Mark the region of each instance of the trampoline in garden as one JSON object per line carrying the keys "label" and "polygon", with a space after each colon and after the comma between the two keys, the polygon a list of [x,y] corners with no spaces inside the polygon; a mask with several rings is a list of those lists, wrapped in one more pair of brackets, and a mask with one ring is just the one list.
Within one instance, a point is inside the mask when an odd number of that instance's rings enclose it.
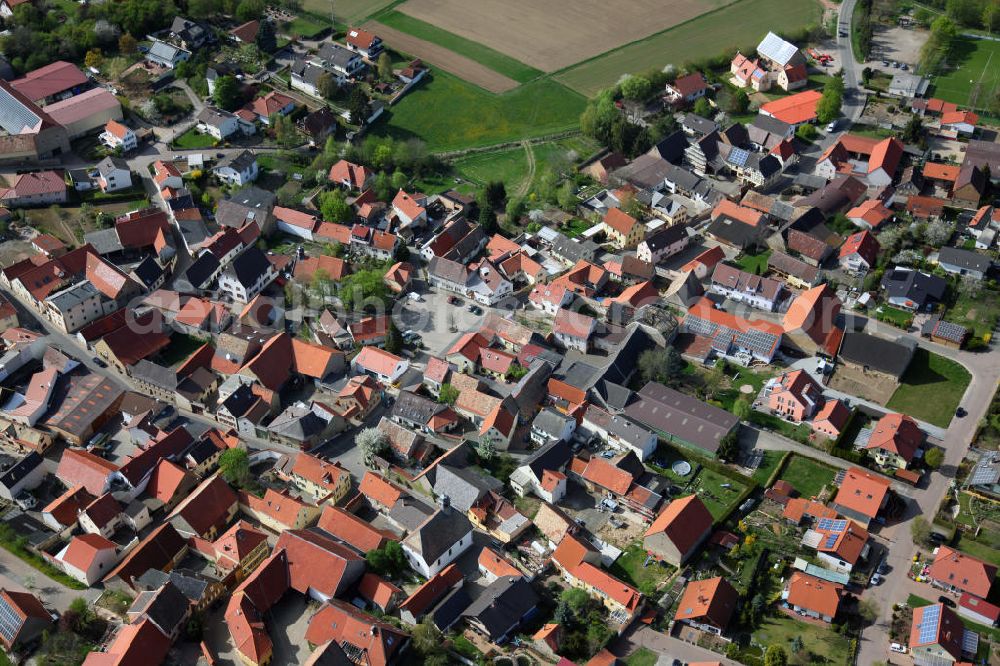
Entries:
{"label": "trampoline in garden", "polygon": [[687,461],[679,460],[674,462],[671,466],[671,470],[677,475],[682,477],[686,476],[691,473],[692,467]]}

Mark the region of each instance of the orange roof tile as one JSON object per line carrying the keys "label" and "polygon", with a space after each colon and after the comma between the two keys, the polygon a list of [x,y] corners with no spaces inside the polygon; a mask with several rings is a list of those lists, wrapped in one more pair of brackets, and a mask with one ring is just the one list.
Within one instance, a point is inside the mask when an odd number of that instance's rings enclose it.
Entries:
{"label": "orange roof tile", "polygon": [[484,546],[481,551],[478,560],[479,567],[488,571],[493,575],[498,577],[509,576],[523,576],[523,574],[511,561],[491,548]]}
{"label": "orange roof tile", "polygon": [[362,479],[359,485],[359,492],[371,501],[383,506],[390,507],[394,506],[399,499],[407,493],[405,491],[375,472],[368,471]]}
{"label": "orange roof tile", "polygon": [[318,522],[318,527],[363,553],[380,548],[387,542],[396,540],[395,535],[389,532],[377,529],[357,516],[337,507],[327,505],[324,509]]}
{"label": "orange roof tile", "polygon": [[988,597],[997,572],[997,567],[972,556],[958,551],[947,546],[940,546],[929,569],[928,574],[931,578],[982,598]]}
{"label": "orange roof tile", "polygon": [[643,536],[647,537],[662,533],[675,545],[680,553],[684,555],[691,551],[706,532],[711,529],[714,519],[703,502],[695,494],[684,498],[674,500],[667,505],[653,521]]}
{"label": "orange roof tile", "polygon": [[639,591],[608,573],[588,562],[584,561],[570,572],[571,576],[602,592],[605,596],[621,605],[631,612],[637,609],[642,600],[642,596]]}
{"label": "orange roof tile", "polygon": [[561,540],[552,555],[552,559],[564,569],[571,571],[584,562],[588,555],[593,555],[598,553],[597,549],[587,541],[570,534],[566,534]]}
{"label": "orange roof tile", "polygon": [[716,205],[711,214],[711,218],[714,220],[721,216],[725,216],[751,226],[755,227],[760,224],[764,217],[762,213],[756,210],[738,204],[728,199],[724,199]]}
{"label": "orange roof tile", "polygon": [[822,95],[821,91],[811,90],[779,98],[764,104],[759,108],[761,112],[793,125],[816,119],[816,107]]}
{"label": "orange roof tile", "polygon": [[792,605],[817,612],[821,615],[833,617],[837,613],[844,590],[842,585],[823,580],[797,571],[792,574],[787,585],[788,594],[787,602]]}
{"label": "orange roof tile", "polygon": [[848,469],[835,499],[836,504],[871,518],[876,517],[889,490],[890,480],[858,467]]}
{"label": "orange roof tile", "polygon": [[610,208],[605,214],[603,220],[606,225],[620,234],[627,237],[638,223],[638,221],[630,215],[618,208]]}

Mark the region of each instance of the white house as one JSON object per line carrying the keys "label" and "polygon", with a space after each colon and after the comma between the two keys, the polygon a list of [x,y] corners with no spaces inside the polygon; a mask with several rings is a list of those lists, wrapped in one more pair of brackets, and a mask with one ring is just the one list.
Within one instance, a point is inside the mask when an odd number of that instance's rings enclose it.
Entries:
{"label": "white house", "polygon": [[491,306],[495,305],[513,293],[513,284],[503,276],[499,270],[491,263],[483,260],[477,273],[479,279],[473,281],[469,288],[475,300],[485,305]]}
{"label": "white house", "polygon": [[387,384],[395,384],[409,368],[408,360],[374,346],[366,345],[361,351],[351,362],[351,367],[354,374],[369,374]]}
{"label": "white house", "polygon": [[197,118],[197,130],[202,133],[210,135],[218,140],[224,140],[237,133],[254,134],[256,129],[253,124],[246,121],[232,113],[213,107],[205,107],[199,114]]}
{"label": "white house", "polygon": [[318,224],[318,220],[316,216],[293,209],[276,205],[273,210],[273,214],[277,223],[277,229],[286,233],[308,240],[313,240],[313,231]]}
{"label": "white house", "polygon": [[99,137],[102,143],[113,150],[120,148],[122,153],[127,153],[137,148],[138,142],[135,132],[130,128],[114,120],[109,120],[105,126],[105,130]]}
{"label": "white house", "polygon": [[131,172],[126,161],[121,158],[108,156],[98,163],[96,168],[98,173],[98,182],[102,191],[107,193],[132,188]]}
{"label": "white house", "polygon": [[366,63],[361,55],[335,42],[326,42],[320,49],[316,57],[321,64],[340,73],[345,77],[352,78],[366,67]]}
{"label": "white house", "polygon": [[222,181],[232,185],[243,186],[256,180],[259,172],[256,158],[254,154],[247,149],[237,155],[224,159],[213,169],[213,173]]}
{"label": "white house", "polygon": [[146,54],[145,59],[153,64],[172,69],[182,62],[187,61],[191,56],[190,52],[182,48],[160,41],[154,41]]}
{"label": "white house", "polygon": [[32,490],[38,487],[44,479],[47,473],[43,465],[44,461],[41,455],[36,452],[32,451],[0,474],[0,497],[8,501],[14,501],[23,491]]}
{"label": "white house", "polygon": [[624,415],[613,415],[594,405],[589,405],[584,415],[579,432],[591,436],[596,435],[612,446],[624,452],[633,451],[643,462],[657,449],[658,439],[656,434]]}
{"label": "white house", "polygon": [[531,424],[530,435],[531,440],[543,446],[554,442],[567,441],[571,438],[576,428],[576,423],[575,419],[551,409],[542,409],[535,417]]}
{"label": "white house", "polygon": [[466,516],[451,507],[448,498],[442,498],[443,506],[406,537],[400,544],[411,567],[426,578],[431,578],[457,559],[472,546],[472,525]]}
{"label": "white house", "polygon": [[228,295],[234,300],[241,303],[248,303],[277,277],[277,273],[273,265],[262,251],[255,247],[251,247],[235,258],[229,266],[219,275],[218,284],[219,290]]}
{"label": "white house", "polygon": [[60,564],[67,574],[84,584],[90,586],[104,578],[114,567],[118,563],[119,553],[115,543],[98,534],[82,534],[73,537],[69,542],[54,558]]}
{"label": "white house", "polygon": [[682,251],[687,245],[689,241],[686,226],[681,224],[677,224],[662,228],[654,232],[639,244],[636,251],[636,257],[647,263],[655,265],[661,261]]}

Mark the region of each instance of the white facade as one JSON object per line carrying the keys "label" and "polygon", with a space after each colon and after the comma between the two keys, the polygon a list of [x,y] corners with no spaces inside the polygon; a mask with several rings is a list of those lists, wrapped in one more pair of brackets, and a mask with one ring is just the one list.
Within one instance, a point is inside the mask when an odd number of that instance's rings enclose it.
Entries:
{"label": "white facade", "polygon": [[86,570],[79,569],[63,560],[70,545],[66,545],[55,558],[67,574],[89,587],[99,581],[111,571],[118,562],[119,557],[115,549],[111,548],[103,549],[96,554]]}
{"label": "white facade", "polygon": [[131,129],[127,129],[123,136],[119,137],[113,133],[108,131],[103,132],[99,138],[102,143],[112,149],[121,148],[123,153],[127,153],[137,148],[138,142],[136,135]]}
{"label": "white facade", "polygon": [[251,183],[257,178],[259,171],[257,161],[254,159],[251,163],[238,170],[229,165],[216,166],[213,171],[217,178],[224,182],[232,185],[241,186]]}
{"label": "white facade", "polygon": [[260,274],[253,284],[245,286],[230,272],[225,272],[219,276],[218,283],[219,289],[227,294],[236,301],[243,303],[248,303],[278,276],[272,266],[268,266],[266,270]]}
{"label": "white facade", "polygon": [[102,191],[107,192],[111,192],[132,188],[131,172],[127,169],[114,168],[107,171],[100,176],[99,181]]}
{"label": "white facade", "polygon": [[426,578],[430,578],[438,573],[454,561],[472,546],[472,529],[434,562],[426,562],[421,554],[411,548],[405,541],[401,542],[402,548],[411,567]]}

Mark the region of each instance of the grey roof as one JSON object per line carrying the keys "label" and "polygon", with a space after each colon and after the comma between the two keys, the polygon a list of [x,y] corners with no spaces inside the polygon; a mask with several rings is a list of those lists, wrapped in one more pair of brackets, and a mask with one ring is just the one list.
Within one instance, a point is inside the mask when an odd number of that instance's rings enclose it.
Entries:
{"label": "grey roof", "polygon": [[256,156],[250,150],[244,150],[236,155],[231,155],[219,162],[215,168],[216,170],[228,167],[238,172],[241,172],[251,167],[256,161]]}
{"label": "grey roof", "polygon": [[658,344],[648,333],[646,329],[634,323],[626,327],[627,331],[625,339],[619,343],[615,350],[610,355],[610,361],[605,367],[603,372],[597,381],[609,381],[623,385],[627,385],[638,368],[638,358],[645,351]]}
{"label": "grey roof", "polygon": [[446,406],[410,391],[400,391],[392,409],[391,416],[415,423],[425,424],[429,422],[433,416],[444,410]]}
{"label": "grey roof", "polygon": [[679,164],[683,157],[684,151],[688,144],[686,136],[682,130],[677,130],[664,138],[647,151],[647,155],[659,158],[675,164]]}
{"label": "grey roof", "polygon": [[168,391],[175,391],[178,379],[175,371],[169,368],[151,362],[145,359],[142,359],[132,366],[130,373],[133,378],[150,383],[158,387]]}
{"label": "grey roof", "polygon": [[721,215],[705,229],[707,234],[712,236],[719,240],[740,248],[745,248],[757,242],[760,238],[760,232],[758,228],[730,218],[725,215]]}
{"label": "grey roof", "polygon": [[13,465],[0,473],[0,485],[8,489],[12,488],[44,462],[42,457],[36,452],[32,451],[18,461]]}
{"label": "grey roof", "polygon": [[895,267],[885,273],[881,282],[881,286],[890,298],[904,298],[913,302],[916,308],[921,308],[929,301],[940,301],[943,297],[948,283],[943,278],[912,269]]}
{"label": "grey roof", "polygon": [[683,277],[679,278],[672,283],[667,294],[667,300],[687,308],[695,302],[699,300],[704,294],[704,290],[700,282],[695,275],[693,271],[689,271]]}
{"label": "grey roof", "polygon": [[465,610],[473,602],[465,585],[461,585],[450,590],[440,601],[430,613],[432,620],[440,631],[446,631],[460,619]]}
{"label": "grey roof", "polygon": [[203,220],[198,219],[177,219],[176,223],[181,232],[185,242],[190,248],[201,244],[210,236],[209,231]]}
{"label": "grey roof", "polygon": [[413,531],[420,527],[434,512],[432,508],[418,499],[405,495],[390,509],[388,516],[389,520],[398,525],[407,531]]}
{"label": "grey roof", "polygon": [[273,192],[267,191],[255,186],[247,186],[220,202],[216,212],[216,220],[220,225],[227,226],[241,227],[249,221],[257,221],[261,226],[272,211],[277,197]]}
{"label": "grey roof", "polygon": [[572,457],[572,453],[567,442],[561,440],[545,445],[536,452],[524,463],[538,479],[542,478],[542,473],[546,470],[558,471],[564,469]]}
{"label": "grey roof", "polygon": [[655,189],[662,186],[665,175],[675,166],[657,154],[651,152],[639,156],[630,163],[612,172],[614,180],[620,182],[628,182],[642,189]]}
{"label": "grey roof", "polygon": [[921,97],[925,94],[930,83],[928,79],[913,73],[900,71],[895,73],[890,84],[889,89],[890,94],[898,94],[905,97]]}
{"label": "grey roof", "polygon": [[687,226],[683,224],[676,224],[670,226],[662,227],[651,234],[645,239],[645,243],[653,253],[670,246],[679,241],[687,237]]}
{"label": "grey roof", "polygon": [[633,391],[627,387],[608,380],[602,380],[597,382],[593,388],[594,392],[607,409],[618,411],[622,411],[629,403],[633,397]]}
{"label": "grey roof", "polygon": [[206,106],[197,116],[197,121],[204,124],[216,127],[220,127],[235,116],[227,111],[210,106]]}
{"label": "grey roof", "polygon": [[147,58],[151,58],[162,61],[171,62],[182,52],[186,52],[185,50],[162,41],[154,41],[147,54]]}
{"label": "grey roof", "polygon": [[540,361],[531,363],[528,371],[518,382],[510,393],[510,397],[514,399],[519,413],[527,415],[533,412],[543,401],[547,393],[547,382],[557,364],[553,364],[539,356]]}
{"label": "grey roof", "polygon": [[784,274],[798,278],[810,284],[815,283],[819,275],[819,268],[806,263],[794,257],[779,251],[773,251],[768,258],[768,267]]}
{"label": "grey roof", "polygon": [[584,417],[597,425],[620,440],[629,444],[638,445],[647,441],[654,432],[624,415],[617,415],[611,414],[595,405],[589,405]]}
{"label": "grey roof", "polygon": [[84,242],[93,246],[96,252],[101,255],[104,255],[122,251],[123,247],[115,227],[108,227],[110,228],[95,230],[84,235]]}
{"label": "grey roof", "polygon": [[298,78],[315,87],[318,83],[319,78],[325,73],[336,76],[335,72],[319,63],[304,59],[298,59],[291,65],[291,73]]}
{"label": "grey roof", "polygon": [[219,268],[220,264],[218,260],[213,254],[206,252],[197,258],[188,268],[185,272],[184,276],[188,283],[195,289],[203,289],[207,287],[211,278]]}
{"label": "grey roof", "polygon": [[704,135],[709,134],[717,130],[718,126],[715,122],[692,113],[686,113],[682,120],[682,125],[695,133]]}
{"label": "grey roof", "polygon": [[595,242],[586,239],[578,241],[572,240],[561,234],[560,234],[552,241],[552,248],[553,252],[568,261],[574,263],[582,259],[587,260],[593,258],[599,247]]}
{"label": "grey roof", "polygon": [[230,414],[237,418],[244,416],[251,407],[256,403],[259,398],[254,394],[249,384],[242,384],[222,402],[221,406],[225,408]]}
{"label": "grey roof", "polygon": [[139,264],[132,269],[131,274],[144,286],[149,290],[160,278],[164,273],[164,269],[158,264],[154,258],[150,255],[145,257]]}
{"label": "grey roof", "polygon": [[964,269],[976,271],[985,273],[992,267],[992,260],[987,256],[973,251],[952,247],[942,247],[939,252],[939,263],[946,264]]}
{"label": "grey roof", "polygon": [[537,414],[532,422],[532,430],[540,432],[554,439],[560,438],[566,422],[572,418],[560,413],[550,408],[544,408]]}
{"label": "grey roof", "polygon": [[115,169],[127,171],[130,171],[128,164],[125,160],[119,157],[112,156],[108,156],[97,163],[96,168],[99,173],[103,176],[108,174]]}
{"label": "grey roof", "polygon": [[783,136],[787,136],[791,133],[792,129],[791,125],[771,116],[759,114],[753,118],[749,129],[752,133],[752,128],[756,128],[768,133]]}
{"label": "grey roof", "polygon": [[916,341],[901,335],[895,342],[867,334],[848,331],[845,335],[838,355],[846,361],[865,366],[898,378],[903,375],[910,363],[916,348]]}
{"label": "grey roof", "polygon": [[625,409],[626,415],[656,432],[663,433],[695,445],[714,454],[718,449],[722,438],[738,426],[739,420],[730,413],[657,383],[649,382],[637,394],[638,399]]}
{"label": "grey roof", "polygon": [[434,257],[428,265],[428,275],[459,285],[467,285],[472,274],[464,264],[441,257]]}
{"label": "grey roof", "polygon": [[189,608],[189,600],[174,584],[168,581],[158,590],[143,591],[138,594],[128,612],[133,613],[139,613],[146,616],[167,635],[171,635],[186,618]]}
{"label": "grey roof", "polygon": [[352,61],[360,59],[358,54],[335,42],[328,42],[323,44],[318,53],[318,58],[329,65],[338,67],[346,70]]}
{"label": "grey roof", "polygon": [[156,589],[169,582],[174,586],[191,602],[197,603],[202,601],[212,581],[202,575],[192,571],[176,569],[167,574],[155,569],[150,569],[136,578],[136,588],[140,590],[149,590]]}
{"label": "grey roof", "polygon": [[442,508],[437,511],[418,528],[406,537],[402,542],[420,554],[426,563],[435,563],[439,558],[472,530],[472,525],[463,513],[450,508]]}
{"label": "grey roof", "polygon": [[256,247],[250,247],[232,261],[226,269],[226,273],[233,276],[243,287],[249,287],[256,283],[259,278],[271,268],[271,264],[264,252]]}
{"label": "grey roof", "polygon": [[500,481],[492,477],[483,476],[470,467],[460,468],[437,464],[433,488],[435,495],[448,497],[452,506],[461,511],[466,512],[484,495],[492,490],[498,490],[504,486]]}
{"label": "grey roof", "polygon": [[474,618],[487,632],[491,641],[509,637],[509,634],[517,628],[522,620],[536,608],[539,598],[530,584],[522,576],[505,576],[497,579],[464,611],[463,616]]}
{"label": "grey roof", "polygon": [[304,408],[297,405],[292,405],[274,419],[268,426],[269,431],[283,437],[298,441],[305,442],[321,434],[328,424],[308,407]]}
{"label": "grey roof", "polygon": [[95,296],[100,297],[102,296],[101,292],[89,281],[84,281],[70,287],[49,297],[47,301],[61,312],[65,312]]}

